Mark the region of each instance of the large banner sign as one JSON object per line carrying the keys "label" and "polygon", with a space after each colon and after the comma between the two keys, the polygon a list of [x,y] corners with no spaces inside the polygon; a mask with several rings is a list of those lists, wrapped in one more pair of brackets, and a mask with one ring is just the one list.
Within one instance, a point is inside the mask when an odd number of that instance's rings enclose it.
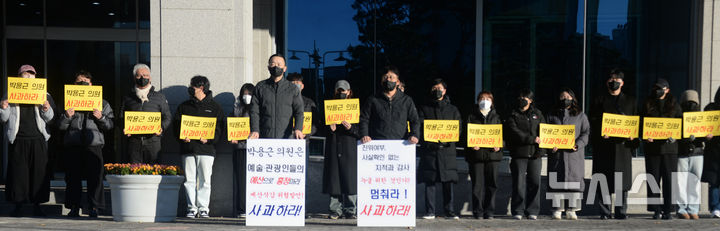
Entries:
{"label": "large banner sign", "polygon": [[306,157],[305,140],[291,139],[247,139],[247,150],[246,199],[246,226],[305,226],[305,191]]}
{"label": "large banner sign", "polygon": [[402,140],[377,140],[358,145],[357,176],[357,211],[358,217],[357,222],[358,226],[401,227],[414,227],[416,219],[416,162],[415,145],[409,144]]}

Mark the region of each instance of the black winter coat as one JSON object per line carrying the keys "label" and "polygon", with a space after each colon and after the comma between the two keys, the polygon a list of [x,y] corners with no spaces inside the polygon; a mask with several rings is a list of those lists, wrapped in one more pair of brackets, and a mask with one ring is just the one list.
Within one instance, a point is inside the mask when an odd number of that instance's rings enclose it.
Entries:
{"label": "black winter coat", "polygon": [[[478,150],[473,150],[473,148],[465,148],[465,159],[469,164],[473,164],[478,162],[501,161],[503,157],[503,153],[501,148],[497,153],[493,148],[481,148]],[[480,124],[502,124],[500,117],[497,113],[495,108],[488,112],[487,116],[484,116],[480,111],[477,104],[472,112],[468,117],[467,123]]]}
{"label": "black winter coat", "polygon": [[632,156],[635,150],[639,145],[639,139],[630,140],[626,138],[619,138],[611,137],[608,139],[604,139],[601,134],[602,120],[603,113],[609,113],[625,115],[637,115],[637,109],[635,97],[622,93],[617,96],[613,96],[606,92],[601,95],[596,97],[590,106],[590,118],[591,132],[592,155],[593,161],[592,169],[593,173],[600,173],[606,176],[608,183],[609,189],[614,189],[614,172],[623,172],[623,190],[629,190],[632,184]]}
{"label": "black winter coat", "polygon": [[[259,132],[259,138],[274,138],[278,139],[287,138],[294,138],[294,130],[302,130],[304,117],[303,110],[304,105],[300,91],[296,86],[284,78],[277,82],[273,78],[269,78],[259,82],[256,87],[252,101],[250,115],[251,132]],[[295,124],[293,125],[293,119],[295,119]]]}
{"label": "black winter coat", "polygon": [[225,124],[225,114],[219,104],[213,100],[212,92],[209,92],[204,99],[200,101],[193,97],[179,105],[175,114],[175,136],[179,139],[180,135],[181,116],[184,115],[204,117],[216,117],[215,135],[213,139],[209,140],[204,144],[199,140],[192,140],[188,143],[184,142],[184,140],[179,140],[180,143],[180,153],[184,155],[189,154],[208,155],[215,156],[216,152],[214,145],[221,140],[222,128]]}
{"label": "black winter coat", "polygon": [[[156,91],[153,85],[148,94],[148,102],[142,102],[140,98],[137,97],[134,88],[128,94],[123,97],[119,112],[119,120],[120,122],[118,127],[124,128],[124,111],[161,112],[161,125],[163,132],[167,131],[172,122],[172,115],[166,97],[161,93]],[[132,135],[132,137],[144,137],[152,139],[154,141],[160,142],[160,137],[153,134],[143,134],[141,135]]]}
{"label": "black winter coat", "polygon": [[324,126],[326,130],[325,154],[324,158],[323,179],[323,193],[329,194],[334,196],[338,196],[343,194],[350,195],[357,195],[357,142],[360,137],[358,135],[358,128],[357,124],[353,124],[349,130],[345,128],[342,124],[338,124],[334,132],[328,126]]}
{"label": "black winter coat", "polygon": [[[653,106],[653,110],[649,110],[645,107],[643,107],[643,111],[641,114],[642,118],[647,117],[654,117],[677,118],[682,118],[682,110],[677,100],[673,108],[659,107],[658,108],[659,104],[664,104],[665,100],[676,100],[674,99],[666,99],[662,101],[655,99],[648,99]],[[671,142],[668,140],[662,139],[664,140],[654,140],[654,142],[650,142],[645,139],[644,146],[645,155],[678,155],[678,142],[676,141]],[[640,130],[642,135],[642,121],[641,123]]]}
{"label": "black winter coat", "polygon": [[[708,183],[712,186],[720,185],[720,137],[716,136],[707,142],[704,151],[704,162],[702,177],[702,181]],[[720,110],[720,86],[715,95],[713,103],[708,104],[705,108],[704,111]]]}
{"label": "black winter coat", "polygon": [[[458,182],[457,165],[456,160],[457,154],[455,142],[442,143],[422,141],[420,149],[420,160],[418,168],[418,181],[427,183],[442,182]],[[420,122],[424,125],[424,120],[457,120],[462,125],[461,116],[457,107],[451,104],[449,97],[445,96],[441,101],[434,100],[430,105],[422,105],[418,111]]]}
{"label": "black winter coat", "polygon": [[[397,140],[406,139],[410,136],[414,136],[419,139],[419,133],[420,123],[415,105],[412,99],[401,91],[397,91],[391,101],[383,92],[368,98],[361,111],[359,127],[359,133],[360,137],[369,136],[373,139],[382,140]],[[407,122],[409,121],[410,125],[410,133],[408,133]]]}
{"label": "black winter coat", "polygon": [[546,123],[544,116],[540,110],[531,105],[527,111],[523,112],[516,109],[511,114],[506,120],[503,129],[504,139],[510,152],[511,158],[536,158],[541,157],[546,152],[544,149],[540,149],[535,140],[539,135],[539,123]]}

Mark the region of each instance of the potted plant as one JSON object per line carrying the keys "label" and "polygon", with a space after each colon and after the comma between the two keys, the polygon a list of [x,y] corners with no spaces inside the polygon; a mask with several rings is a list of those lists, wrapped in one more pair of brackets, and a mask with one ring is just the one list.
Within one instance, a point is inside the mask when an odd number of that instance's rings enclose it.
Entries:
{"label": "potted plant", "polygon": [[161,165],[137,164],[105,164],[106,179],[110,185],[111,191],[112,208],[113,220],[118,221],[141,222],[167,222],[175,220],[177,212],[178,196],[181,185],[184,181],[184,177],[179,167],[175,166]]}

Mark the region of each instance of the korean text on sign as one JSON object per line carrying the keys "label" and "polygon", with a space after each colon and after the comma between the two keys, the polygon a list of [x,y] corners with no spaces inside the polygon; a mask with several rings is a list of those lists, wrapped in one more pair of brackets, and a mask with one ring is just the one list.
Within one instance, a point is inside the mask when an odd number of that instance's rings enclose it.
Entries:
{"label": "korean text on sign", "polygon": [[415,146],[400,140],[374,140],[367,143],[358,145],[357,167],[358,171],[357,178],[357,202],[358,226],[403,227],[415,226],[416,200],[416,185]]}
{"label": "korean text on sign", "polygon": [[160,133],[162,129],[161,124],[161,112],[153,112],[131,111],[125,111],[124,124],[124,134],[151,134]]}
{"label": "korean text on sign", "polygon": [[200,117],[194,116],[182,115],[181,118],[180,139],[188,138],[192,140],[207,139],[214,139],[215,134],[216,122],[217,119],[214,117]]}
{"label": "korean text on sign", "polygon": [[42,104],[46,101],[47,89],[46,85],[47,81],[45,78],[30,78],[8,77],[7,82],[8,84],[7,89],[8,103],[27,104]]}
{"label": "korean text on sign", "polygon": [[467,133],[467,141],[468,147],[494,148],[496,147],[500,148],[503,147],[503,141],[502,124],[468,124]]}
{"label": "korean text on sign", "polygon": [[239,140],[247,140],[250,132],[249,117],[227,117],[227,125],[228,141]]}
{"label": "korean text on sign", "polygon": [[326,100],[324,101],[325,107],[325,125],[335,124],[339,124],[343,121],[346,121],[350,123],[359,123],[359,113],[360,115],[359,99],[355,98],[356,99],[346,99]]}
{"label": "korean text on sign", "polygon": [[306,158],[305,141],[294,139],[251,139],[247,142],[246,205],[247,218],[246,222],[247,226],[304,226],[305,218],[305,204],[306,196],[305,192]]}
{"label": "korean text on sign", "polygon": [[639,133],[639,129],[640,121],[639,116],[630,116],[607,113],[603,113],[602,122],[601,135],[610,137],[631,138],[637,138]]}
{"label": "korean text on sign", "polygon": [[312,130],[312,116],[313,116],[312,112],[304,112],[303,125],[302,133],[308,135],[306,134],[311,134]]}
{"label": "korean text on sign", "polygon": [[575,125],[563,125],[545,124],[541,123],[539,128],[540,130],[540,138],[541,142],[539,146],[541,148],[552,149],[556,147],[559,149],[574,149],[575,145]]}
{"label": "korean text on sign", "polygon": [[646,140],[649,139],[667,139],[671,137],[674,139],[680,139],[681,137],[682,128],[681,127],[682,119],[678,118],[670,118],[648,117],[643,117],[643,132],[642,139]]}
{"label": "korean text on sign", "polygon": [[76,111],[93,111],[93,109],[97,109],[102,112],[102,86],[69,85],[65,85],[64,90],[64,109],[66,110],[72,108]]}
{"label": "korean text on sign", "polygon": [[460,129],[458,120],[424,120],[424,124],[423,135],[425,141],[432,142],[459,142],[459,133]]}
{"label": "korean text on sign", "polygon": [[696,137],[704,137],[711,133],[714,136],[720,136],[720,111],[707,111],[703,112],[683,112],[683,138],[688,138],[692,135]]}

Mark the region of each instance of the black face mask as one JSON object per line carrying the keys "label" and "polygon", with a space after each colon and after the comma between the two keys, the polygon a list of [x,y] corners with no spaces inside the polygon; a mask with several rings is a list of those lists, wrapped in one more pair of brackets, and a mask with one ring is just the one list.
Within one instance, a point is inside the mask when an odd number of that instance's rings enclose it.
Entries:
{"label": "black face mask", "polygon": [[276,66],[274,67],[268,67],[269,73],[270,73],[272,77],[277,77],[282,76],[284,72],[283,69],[283,68]]}
{"label": "black face mask", "polygon": [[396,87],[396,82],[384,81],[382,84],[384,88],[385,91],[388,92],[389,92],[395,89]]}
{"label": "black face mask", "polygon": [[654,91],[654,97],[658,99],[662,97],[665,93],[664,89],[657,89],[655,90]]}
{"label": "black face mask", "polygon": [[608,87],[611,91],[615,91],[619,89],[620,87],[620,82],[616,81],[612,81],[607,83]]}
{"label": "black face mask", "polygon": [[682,102],[681,108],[682,106],[683,111],[687,112],[690,111],[699,111],[699,106],[696,102],[692,101],[688,101],[683,103]]}
{"label": "black face mask", "polygon": [[90,85],[90,83],[83,81],[79,81],[74,83],[76,84],[74,85]]}
{"label": "black face mask", "polygon": [[561,99],[560,101],[560,105],[564,108],[566,108],[572,105],[573,101],[574,100],[568,99]]}
{"label": "black face mask", "polygon": [[522,109],[529,104],[528,101],[523,98],[519,98],[521,99],[518,99],[518,106],[521,110]]}
{"label": "black face mask", "polygon": [[136,85],[140,87],[145,87],[148,83],[149,85],[150,80],[146,78],[142,78],[142,77],[140,78],[136,78],[135,81]]}
{"label": "black face mask", "polygon": [[189,96],[194,97],[195,93],[195,91],[194,87],[188,87],[188,92]]}
{"label": "black face mask", "polygon": [[346,99],[347,98],[347,94],[345,93],[341,93],[338,95],[339,99]]}
{"label": "black face mask", "polygon": [[438,90],[435,90],[431,91],[431,96],[435,98],[434,99],[438,100],[443,97],[442,92],[443,91]]}

